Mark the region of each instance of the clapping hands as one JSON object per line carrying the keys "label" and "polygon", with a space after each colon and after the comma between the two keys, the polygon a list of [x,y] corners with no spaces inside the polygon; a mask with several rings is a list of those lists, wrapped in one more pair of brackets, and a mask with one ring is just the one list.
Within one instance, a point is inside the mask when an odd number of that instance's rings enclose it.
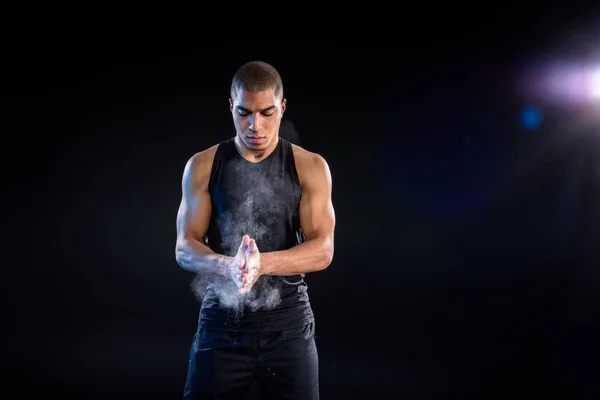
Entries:
{"label": "clapping hands", "polygon": [[255,283],[262,274],[261,261],[261,255],[256,244],[255,240],[246,235],[244,235],[236,256],[235,256],[231,266],[231,277],[238,287],[240,294],[245,294],[250,292]]}

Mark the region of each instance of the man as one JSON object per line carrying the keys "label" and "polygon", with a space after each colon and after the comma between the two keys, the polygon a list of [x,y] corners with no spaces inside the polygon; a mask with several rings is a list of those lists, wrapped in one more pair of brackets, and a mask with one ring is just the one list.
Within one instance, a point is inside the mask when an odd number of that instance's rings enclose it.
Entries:
{"label": "man", "polygon": [[265,398],[310,400],[319,398],[318,356],[315,341],[315,322],[304,279],[305,274],[325,269],[330,265],[334,252],[335,215],[331,197],[332,185],[329,167],[323,157],[293,144],[279,136],[280,122],[286,107],[280,75],[270,64],[254,60],[241,66],[234,76],[231,87],[230,107],[236,132],[235,136],[192,156],[185,166],[182,181],[182,198],[177,218],[176,260],[181,267],[197,275],[196,285],[202,283],[203,298],[197,330],[192,345],[184,394],[185,399],[214,398],[243,398],[249,393],[259,391]]}

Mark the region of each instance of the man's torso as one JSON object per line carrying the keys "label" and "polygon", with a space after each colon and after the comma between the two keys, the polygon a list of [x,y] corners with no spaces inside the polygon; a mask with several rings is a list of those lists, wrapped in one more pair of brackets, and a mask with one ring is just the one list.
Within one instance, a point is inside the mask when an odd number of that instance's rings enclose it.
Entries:
{"label": "man's torso", "polygon": [[[302,191],[292,144],[280,137],[275,151],[256,164],[245,159],[237,152],[233,138],[219,144],[214,155],[208,188],[212,207],[211,219],[205,242],[216,253],[234,257],[244,234],[256,240],[260,252],[268,252],[285,250],[303,242],[304,238],[300,225],[299,206]],[[303,275],[289,276],[261,276],[249,294],[241,296],[237,293],[237,287],[230,278],[208,283],[199,318],[204,326],[220,329],[246,331],[269,331],[298,328],[312,321],[313,316]]]}

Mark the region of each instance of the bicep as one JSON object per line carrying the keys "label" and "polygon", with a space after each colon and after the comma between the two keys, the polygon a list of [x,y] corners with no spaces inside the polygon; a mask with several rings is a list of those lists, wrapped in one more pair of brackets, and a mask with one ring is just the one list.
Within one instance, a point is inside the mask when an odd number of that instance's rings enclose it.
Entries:
{"label": "bicep", "polygon": [[310,169],[303,187],[302,196],[300,202],[300,224],[308,241],[317,237],[333,237],[335,226],[335,214],[332,199],[332,184],[331,175],[327,164],[324,159],[318,157]]}
{"label": "bicep", "polygon": [[211,213],[212,209],[210,195],[208,191],[208,186],[207,179],[200,173],[194,170],[191,161],[186,167],[182,181],[182,195],[180,204],[177,215],[177,234],[178,238],[192,238],[197,240],[203,242],[209,226]]}

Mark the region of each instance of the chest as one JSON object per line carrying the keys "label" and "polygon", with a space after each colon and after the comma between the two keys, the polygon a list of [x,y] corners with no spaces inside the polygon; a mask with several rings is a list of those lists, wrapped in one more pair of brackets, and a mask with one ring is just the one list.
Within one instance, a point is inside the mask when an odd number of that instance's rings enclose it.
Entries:
{"label": "chest", "polygon": [[252,216],[268,215],[272,216],[293,213],[298,209],[301,193],[300,185],[296,176],[284,163],[279,162],[275,159],[256,164],[234,159],[223,164],[214,184],[212,194],[213,206],[219,214],[227,212],[234,212],[238,214]]}

